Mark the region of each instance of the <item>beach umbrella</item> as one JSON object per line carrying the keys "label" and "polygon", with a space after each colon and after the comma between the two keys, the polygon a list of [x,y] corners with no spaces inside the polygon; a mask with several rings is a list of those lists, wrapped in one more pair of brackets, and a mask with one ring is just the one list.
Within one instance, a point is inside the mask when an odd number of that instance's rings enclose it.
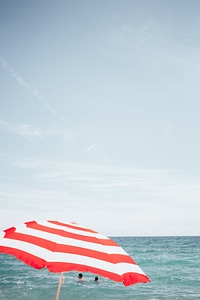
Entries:
{"label": "beach umbrella", "polygon": [[64,223],[57,221],[46,220],[48,221],[34,221],[26,222],[18,226],[9,228],[0,233],[0,252],[12,255],[34,268],[38,269],[47,268],[50,272],[61,273],[56,298],[58,300],[61,285],[63,282],[63,272],[75,271],[82,272],[90,272],[110,279],[117,282],[122,282],[126,286],[137,283],[145,283],[151,281],[148,277],[127,253],[113,240],[91,229],[80,226],[74,222],[70,223]]}

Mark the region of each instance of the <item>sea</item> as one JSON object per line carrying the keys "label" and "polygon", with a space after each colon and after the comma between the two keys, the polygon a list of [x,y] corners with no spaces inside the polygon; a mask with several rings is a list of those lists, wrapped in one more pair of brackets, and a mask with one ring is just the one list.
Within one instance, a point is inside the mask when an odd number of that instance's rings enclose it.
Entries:
{"label": "sea", "polygon": [[[94,281],[95,274],[89,273],[83,273],[85,282],[77,282],[77,272],[68,272],[63,274],[65,279],[60,291],[59,300],[77,300],[81,299],[94,300],[160,300],[166,299],[171,300],[192,300],[200,299],[200,237],[197,236],[193,237],[112,237],[135,261],[151,280],[152,282],[136,284],[126,287],[122,283],[118,283],[99,276],[100,281],[97,285]],[[34,300],[51,300],[55,299],[59,278],[59,274],[51,273],[46,269],[38,270],[26,265],[12,256],[4,254],[0,254],[0,299],[13,300],[21,300],[25,299]]]}

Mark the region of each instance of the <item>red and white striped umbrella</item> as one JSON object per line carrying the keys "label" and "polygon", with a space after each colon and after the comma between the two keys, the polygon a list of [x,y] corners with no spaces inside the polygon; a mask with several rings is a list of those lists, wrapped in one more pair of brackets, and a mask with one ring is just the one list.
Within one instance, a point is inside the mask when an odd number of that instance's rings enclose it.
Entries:
{"label": "red and white striped umbrella", "polygon": [[93,230],[80,226],[75,223],[63,223],[56,221],[49,221],[36,221],[26,222],[18,226],[9,228],[0,234],[0,252],[11,254],[25,263],[37,269],[47,268],[51,272],[61,273],[70,271],[89,272],[103,276],[118,282],[122,282],[126,286],[141,282],[145,283],[151,281],[148,277],[126,252],[113,240]]}

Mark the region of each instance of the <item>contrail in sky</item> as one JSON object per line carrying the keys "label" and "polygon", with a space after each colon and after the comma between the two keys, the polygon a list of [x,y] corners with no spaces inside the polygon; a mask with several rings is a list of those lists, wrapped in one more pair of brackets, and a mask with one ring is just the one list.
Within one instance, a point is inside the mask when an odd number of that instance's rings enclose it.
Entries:
{"label": "contrail in sky", "polygon": [[99,156],[108,164],[111,166],[112,166],[112,164],[109,159],[98,150],[96,145],[94,144],[90,146],[85,149],[86,152],[88,153],[92,151],[95,151],[98,155]]}
{"label": "contrail in sky", "polygon": [[[31,84],[24,80],[24,78],[17,73],[12,66],[10,66],[8,62],[1,56],[0,57],[0,63],[2,68],[9,73],[12,78],[18,83],[18,85],[24,88],[28,91],[38,100],[43,104],[43,106],[57,117],[64,123],[66,124],[68,123],[65,118],[48,103],[44,98],[38,89],[32,86]],[[39,132],[34,129],[34,130],[29,127],[26,127],[29,125],[25,125],[22,127],[18,128],[18,130],[11,125],[5,122],[0,120],[0,125],[2,125],[6,127],[13,132],[15,132],[22,136],[33,135],[38,136]],[[96,145],[91,145],[93,146],[88,147],[87,152],[94,150],[98,156],[100,156],[105,162],[111,166],[112,166],[110,160],[97,149]]]}
{"label": "contrail in sky", "polygon": [[62,122],[67,123],[67,122],[64,117],[51,106],[44,98],[38,89],[34,87],[23,79],[23,77],[18,74],[8,63],[4,58],[0,56],[0,61],[2,68],[6,71],[16,80],[19,85],[23,87],[27,90],[36,98],[50,111],[59,118]]}

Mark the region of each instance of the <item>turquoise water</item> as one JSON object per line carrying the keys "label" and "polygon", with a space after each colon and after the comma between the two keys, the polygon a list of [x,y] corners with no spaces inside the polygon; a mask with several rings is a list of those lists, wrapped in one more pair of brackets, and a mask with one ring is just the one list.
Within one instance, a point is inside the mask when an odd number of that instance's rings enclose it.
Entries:
{"label": "turquoise water", "polygon": [[[152,281],[151,283],[133,285],[125,288],[122,283],[117,283],[101,277],[101,283],[97,284],[94,283],[94,274],[88,273],[84,273],[85,283],[77,283],[77,272],[65,273],[65,281],[61,288],[59,300],[75,300],[79,299],[96,300],[129,300],[133,299],[138,300],[158,300],[167,299],[171,300],[188,299],[200,299],[200,237],[114,237],[113,239],[127,251]],[[26,265],[9,255],[0,254],[0,299],[15,300],[19,300],[28,299],[32,300],[49,299],[47,300],[55,299],[59,278],[58,274],[49,273],[47,270],[36,270]]]}

